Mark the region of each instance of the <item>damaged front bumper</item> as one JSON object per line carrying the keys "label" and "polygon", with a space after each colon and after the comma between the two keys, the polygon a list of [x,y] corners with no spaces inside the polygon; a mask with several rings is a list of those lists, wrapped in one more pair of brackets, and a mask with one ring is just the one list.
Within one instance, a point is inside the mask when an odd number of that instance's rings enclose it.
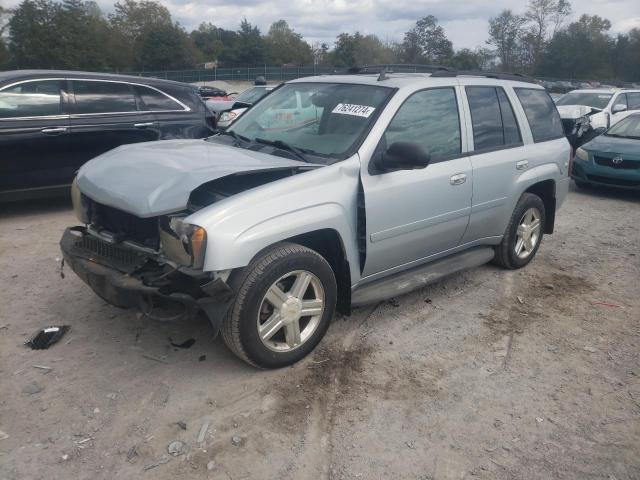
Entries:
{"label": "damaged front bumper", "polygon": [[233,291],[220,277],[214,278],[207,274],[187,270],[183,271],[168,264],[160,262],[150,254],[119,243],[112,243],[90,234],[86,228],[78,226],[66,229],[60,242],[61,250],[65,261],[76,274],[99,296],[112,305],[123,308],[138,307],[144,312],[156,301],[182,305],[187,313],[194,313],[200,310],[204,311],[212,324],[216,333],[233,297]]}

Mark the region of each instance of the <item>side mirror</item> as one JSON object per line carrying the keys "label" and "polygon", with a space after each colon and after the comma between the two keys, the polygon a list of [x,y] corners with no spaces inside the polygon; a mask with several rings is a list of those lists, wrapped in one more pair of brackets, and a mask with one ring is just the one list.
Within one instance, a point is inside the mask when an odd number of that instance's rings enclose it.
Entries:
{"label": "side mirror", "polygon": [[612,111],[613,114],[625,111],[627,110],[627,107],[621,104],[618,104],[613,106]]}
{"label": "side mirror", "polygon": [[388,147],[376,161],[376,167],[381,171],[405,170],[421,168],[425,168],[430,163],[430,155],[423,150],[419,145],[408,142],[395,142]]}

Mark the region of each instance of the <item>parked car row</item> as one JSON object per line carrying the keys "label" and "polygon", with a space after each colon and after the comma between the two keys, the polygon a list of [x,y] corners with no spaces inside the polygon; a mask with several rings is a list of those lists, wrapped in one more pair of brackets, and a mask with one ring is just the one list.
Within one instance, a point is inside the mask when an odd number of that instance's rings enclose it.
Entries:
{"label": "parked car row", "polygon": [[206,137],[213,133],[214,119],[192,87],[188,85],[164,80],[82,72],[54,71],[10,71],[0,73],[0,200],[15,200],[49,194],[53,191],[67,191],[76,172],[86,161],[121,145],[167,139],[193,139]]}

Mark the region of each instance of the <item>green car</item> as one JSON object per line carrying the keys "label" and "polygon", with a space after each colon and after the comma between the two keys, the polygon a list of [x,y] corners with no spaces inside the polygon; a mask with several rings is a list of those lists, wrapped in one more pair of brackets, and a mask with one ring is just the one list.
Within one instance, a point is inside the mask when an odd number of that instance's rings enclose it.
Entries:
{"label": "green car", "polygon": [[627,117],[616,124],[604,133],[578,148],[575,154],[571,176],[575,181],[578,187],[587,187],[591,185],[611,186],[620,188],[640,190],[640,114],[635,114]]}

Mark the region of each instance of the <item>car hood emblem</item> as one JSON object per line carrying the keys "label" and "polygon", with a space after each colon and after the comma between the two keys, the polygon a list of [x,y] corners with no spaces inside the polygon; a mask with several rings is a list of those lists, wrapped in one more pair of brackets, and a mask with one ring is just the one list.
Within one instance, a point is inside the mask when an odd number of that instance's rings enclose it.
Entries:
{"label": "car hood emblem", "polygon": [[612,158],[612,162],[617,165],[621,164],[623,161],[623,157],[619,155]]}

